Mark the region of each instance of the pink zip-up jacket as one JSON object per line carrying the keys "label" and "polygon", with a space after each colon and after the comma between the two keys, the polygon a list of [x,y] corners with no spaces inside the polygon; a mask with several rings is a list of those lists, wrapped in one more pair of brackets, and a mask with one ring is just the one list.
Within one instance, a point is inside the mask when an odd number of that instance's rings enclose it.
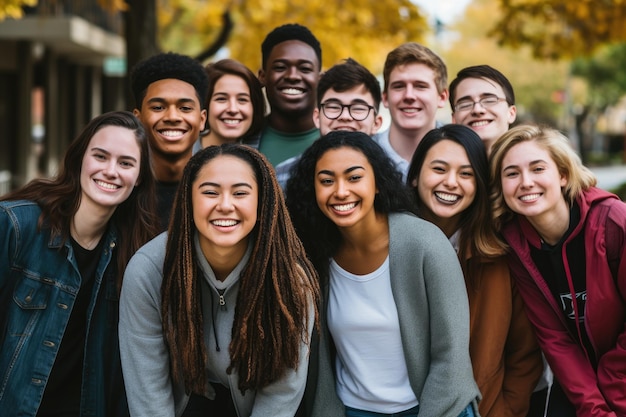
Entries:
{"label": "pink zip-up jacket", "polygon": [[[566,247],[576,235],[584,234],[586,258],[586,282],[587,298],[584,325],[593,346],[598,365],[595,370],[581,341],[580,331],[573,335],[568,329],[566,320],[549,287],[532,260],[530,246],[541,248],[541,238],[525,217],[519,216],[504,226],[502,232],[505,239],[510,246],[509,262],[512,274],[526,305],[526,312],[535,329],[538,341],[555,375],[571,402],[575,405],[578,417],[626,416],[626,205],[614,195],[593,187],[581,193],[577,200],[580,207],[581,220],[563,245],[563,259],[570,288],[572,284],[569,262],[566,256]],[[574,303],[576,323],[582,314]]]}

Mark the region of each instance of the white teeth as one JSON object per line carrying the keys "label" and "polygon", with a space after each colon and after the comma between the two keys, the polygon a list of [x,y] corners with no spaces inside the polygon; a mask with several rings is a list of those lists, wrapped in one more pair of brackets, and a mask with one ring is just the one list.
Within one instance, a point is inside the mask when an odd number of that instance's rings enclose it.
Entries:
{"label": "white teeth", "polygon": [[99,187],[112,190],[115,190],[119,188],[119,186],[101,181],[100,180],[96,180],[95,182]]}
{"label": "white teeth", "polygon": [[347,203],[349,204],[338,205],[334,205],[332,206],[334,210],[339,211],[347,211],[353,209],[355,206],[356,208],[357,203]]}
{"label": "white teeth", "polygon": [[487,121],[476,121],[478,122],[473,122],[469,124],[473,127],[480,127],[488,125],[491,122]]}
{"label": "white teeth", "polygon": [[282,90],[281,89],[282,93],[289,95],[298,95],[303,93],[303,90],[294,88],[287,88]]}
{"label": "white teeth", "polygon": [[226,227],[233,226],[237,224],[238,222],[235,220],[213,220],[211,223],[217,226]]}
{"label": "white teeth", "polygon": [[409,108],[401,110],[405,113],[416,113],[420,110],[418,109],[412,108]]}
{"label": "white teeth", "polygon": [[435,195],[437,198],[448,202],[454,202],[458,201],[460,197],[457,195],[439,192],[436,192]]}
{"label": "white teeth", "polygon": [[540,197],[540,194],[538,193],[534,194],[530,194],[526,195],[520,197],[520,200],[524,201],[528,201],[536,199]]}
{"label": "white teeth", "polygon": [[165,131],[160,131],[160,134],[164,136],[172,138],[176,137],[180,137],[183,136],[184,132],[177,130],[163,130]]}
{"label": "white teeth", "polygon": [[239,124],[240,122],[240,120],[236,119],[224,119],[222,120],[225,124],[234,125]]}

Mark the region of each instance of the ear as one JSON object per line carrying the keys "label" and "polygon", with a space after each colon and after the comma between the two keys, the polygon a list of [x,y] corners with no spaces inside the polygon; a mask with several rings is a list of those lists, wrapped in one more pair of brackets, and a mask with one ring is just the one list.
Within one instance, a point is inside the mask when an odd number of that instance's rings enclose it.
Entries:
{"label": "ear", "polygon": [[561,174],[560,177],[560,187],[563,188],[567,184],[568,180],[567,176],[565,174]]}
{"label": "ear", "polygon": [[207,113],[207,109],[202,109],[201,111],[200,132],[204,131],[206,129]]}
{"label": "ear", "polygon": [[513,123],[516,119],[516,107],[515,105],[511,105],[510,107],[509,105],[508,117],[507,122],[508,120],[509,125]]}
{"label": "ear", "polygon": [[439,99],[438,108],[444,108],[447,102],[449,93],[448,89],[444,89],[439,95]]}
{"label": "ear", "polygon": [[411,186],[414,188],[417,188],[418,187],[418,183],[417,178],[414,178],[411,182]]}
{"label": "ear", "polygon": [[312,118],[317,129],[320,129],[320,121],[319,108],[317,107],[315,107]]}
{"label": "ear", "polygon": [[134,110],[133,108],[133,115],[138,118],[140,118],[141,112],[139,109],[135,108]]}
{"label": "ear", "polygon": [[385,92],[383,92],[382,95],[382,101],[385,108],[389,108],[387,93]]}
{"label": "ear", "polygon": [[378,114],[377,114],[375,118],[374,123],[372,127],[372,136],[378,132],[383,123],[383,120],[382,115]]}
{"label": "ear", "polygon": [[265,88],[265,73],[263,69],[259,69],[258,74],[258,78],[263,88],[264,86]]}

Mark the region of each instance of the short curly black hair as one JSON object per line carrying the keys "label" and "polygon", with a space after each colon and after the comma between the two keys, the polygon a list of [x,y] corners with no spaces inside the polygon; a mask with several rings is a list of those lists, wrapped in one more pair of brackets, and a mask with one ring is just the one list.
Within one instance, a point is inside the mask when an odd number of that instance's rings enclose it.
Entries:
{"label": "short curly black hair", "polygon": [[154,82],[164,79],[177,79],[189,83],[194,87],[202,109],[205,105],[209,84],[208,77],[202,65],[199,61],[187,56],[171,52],[154,55],[136,64],[133,68],[130,75],[130,83],[135,102],[135,107],[141,111],[141,105],[146,93],[148,86]]}
{"label": "short curly black hair", "polygon": [[267,35],[261,46],[262,54],[262,66],[265,68],[267,60],[273,48],[278,44],[286,41],[297,40],[305,43],[313,49],[318,59],[320,67],[321,69],[322,57],[322,52],[320,43],[318,40],[308,28],[299,24],[293,24],[289,23],[275,28]]}

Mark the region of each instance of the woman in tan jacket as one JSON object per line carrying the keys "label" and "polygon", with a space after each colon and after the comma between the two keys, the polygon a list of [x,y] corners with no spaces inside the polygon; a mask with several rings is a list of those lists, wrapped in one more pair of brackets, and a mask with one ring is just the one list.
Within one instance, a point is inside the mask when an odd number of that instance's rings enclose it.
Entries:
{"label": "woman in tan jacket", "polygon": [[408,184],[414,189],[420,216],[441,228],[457,251],[464,272],[470,308],[470,353],[475,379],[483,396],[478,408],[482,417],[525,417],[528,410],[530,397],[542,372],[542,359],[535,337],[524,311],[522,300],[510,275],[508,266],[490,222],[488,166],[485,148],[479,136],[469,128],[461,125],[448,125],[430,131],[421,141],[412,159],[408,175]]}

